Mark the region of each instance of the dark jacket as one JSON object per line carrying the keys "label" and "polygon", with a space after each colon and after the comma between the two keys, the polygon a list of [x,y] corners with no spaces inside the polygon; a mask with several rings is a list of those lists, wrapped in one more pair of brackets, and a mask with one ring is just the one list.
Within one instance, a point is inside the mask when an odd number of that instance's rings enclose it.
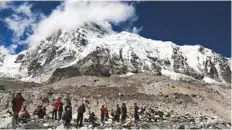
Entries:
{"label": "dark jacket", "polygon": [[84,113],[85,113],[85,105],[83,104],[79,106],[78,109],[78,113],[81,113],[79,114]]}
{"label": "dark jacket", "polygon": [[122,106],[122,114],[125,115],[127,114],[127,110],[126,106]]}
{"label": "dark jacket", "polygon": [[116,115],[120,115],[121,113],[121,109],[122,108],[118,107],[116,109]]}
{"label": "dark jacket", "polygon": [[69,104],[65,106],[65,111],[62,119],[65,120],[71,120],[72,118],[72,106]]}
{"label": "dark jacket", "polygon": [[58,109],[59,112],[63,112],[63,103],[61,101]]}
{"label": "dark jacket", "polygon": [[36,115],[40,118],[44,118],[44,117],[46,114],[46,109],[42,108],[43,107],[38,107],[33,113],[33,115]]}
{"label": "dark jacket", "polygon": [[139,110],[138,106],[135,106],[134,109],[134,114],[138,114],[138,110]]}

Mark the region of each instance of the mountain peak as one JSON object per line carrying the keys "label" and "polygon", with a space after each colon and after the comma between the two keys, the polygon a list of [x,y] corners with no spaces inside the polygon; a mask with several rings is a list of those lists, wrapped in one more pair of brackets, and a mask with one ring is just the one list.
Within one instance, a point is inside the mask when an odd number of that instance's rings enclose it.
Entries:
{"label": "mountain peak", "polygon": [[[169,41],[162,41],[147,39],[142,37],[137,34],[126,32],[117,33],[111,32],[105,27],[95,23],[89,23],[71,31],[58,29],[57,32],[41,41],[39,45],[34,48],[31,48],[21,53],[16,55],[9,60],[5,58],[0,65],[0,72],[2,76],[15,77],[25,81],[44,82],[49,80],[54,82],[63,78],[71,77],[81,75],[87,75],[108,76],[118,74],[125,74],[129,72],[138,73],[148,71],[154,74],[162,74],[176,79],[198,81],[202,81],[212,83],[226,84],[230,83],[230,77],[231,71],[230,64],[230,60],[200,45],[191,46],[189,45],[179,46]],[[11,73],[5,70],[11,70],[15,72]]]}

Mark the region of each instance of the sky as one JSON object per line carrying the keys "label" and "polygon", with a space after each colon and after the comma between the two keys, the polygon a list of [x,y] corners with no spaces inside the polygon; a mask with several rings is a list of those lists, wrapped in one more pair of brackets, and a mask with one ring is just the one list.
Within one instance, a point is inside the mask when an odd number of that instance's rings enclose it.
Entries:
{"label": "sky", "polygon": [[71,29],[80,26],[84,23],[92,21],[96,21],[116,32],[127,31],[138,34],[146,38],[165,41],[171,41],[179,45],[195,45],[199,44],[227,57],[231,57],[231,5],[230,1],[226,2],[212,1],[202,2],[204,1],[170,1],[161,1],[125,2],[73,2],[69,0],[62,2],[57,1],[55,2],[45,2],[0,2],[0,50],[15,54],[29,47],[36,46],[40,40],[49,35],[60,28],[65,29]]}

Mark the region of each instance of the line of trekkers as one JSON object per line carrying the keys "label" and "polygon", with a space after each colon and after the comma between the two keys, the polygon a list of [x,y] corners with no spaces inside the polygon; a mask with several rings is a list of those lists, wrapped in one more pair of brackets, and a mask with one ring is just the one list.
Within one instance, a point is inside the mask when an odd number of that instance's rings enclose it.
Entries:
{"label": "line of trekkers", "polygon": [[[69,127],[72,119],[72,107],[70,98],[68,97],[64,100],[66,100],[65,108],[64,105],[58,97],[57,96],[51,105],[52,107],[52,119],[57,120],[64,120],[64,125],[65,127]],[[25,105],[22,104],[26,100],[22,97],[21,93],[17,93],[15,97],[12,100],[12,106],[13,116],[16,120],[17,121],[21,120],[26,122],[30,117],[29,113],[27,110]],[[118,122],[124,123],[127,117],[127,108],[125,103],[122,103],[122,104],[121,108],[118,103],[116,106],[116,109],[111,109],[110,114],[113,118],[112,120]],[[85,101],[83,101],[77,110],[77,122],[76,127],[82,127],[83,125],[83,120],[84,114],[86,110],[86,106],[84,102]],[[37,115],[38,118],[42,119],[46,118],[46,106],[40,105],[34,110],[33,115]],[[108,106],[102,105],[101,109],[100,110],[100,118],[101,122],[107,121],[109,118],[109,111],[107,107]],[[135,123],[139,120],[138,111],[139,109],[136,103],[134,103],[134,111],[133,115],[135,122]],[[95,122],[97,118],[94,112],[90,112],[92,113],[89,113],[89,119],[86,119],[95,126]],[[42,98],[42,102],[46,102],[49,103],[49,99],[48,98],[44,98],[43,100]],[[64,112],[63,110],[64,107]],[[58,119],[57,117],[58,114]]]}

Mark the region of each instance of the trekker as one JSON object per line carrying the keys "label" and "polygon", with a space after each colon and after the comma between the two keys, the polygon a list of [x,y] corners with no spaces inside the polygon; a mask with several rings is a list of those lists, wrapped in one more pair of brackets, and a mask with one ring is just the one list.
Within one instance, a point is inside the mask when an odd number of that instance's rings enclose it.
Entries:
{"label": "trekker", "polygon": [[14,114],[13,114],[16,120],[18,117],[18,115],[22,107],[23,103],[25,100],[22,96],[21,93],[17,93],[15,97],[13,98],[11,102],[12,104],[12,110]]}
{"label": "trekker", "polygon": [[46,114],[46,106],[44,106],[46,105],[42,106],[42,109],[44,113],[44,117]]}
{"label": "trekker", "polygon": [[115,121],[115,113],[113,109],[111,109],[111,113],[110,114],[112,117],[112,121]]}
{"label": "trekker", "polygon": [[117,104],[116,107],[115,120],[115,121],[119,122],[120,121],[121,109],[119,106],[119,104]]}
{"label": "trekker", "polygon": [[26,106],[22,107],[24,108],[19,112],[19,118],[24,119],[26,119],[30,117],[29,113],[26,108]]}
{"label": "trekker", "polygon": [[68,105],[65,106],[65,111],[63,117],[61,118],[65,121],[64,125],[67,129],[70,125],[70,123],[72,119],[72,107],[70,102],[66,104]]}
{"label": "trekker", "polygon": [[62,117],[63,109],[63,104],[60,100],[60,102],[58,110],[58,119],[59,121]]}
{"label": "trekker", "polygon": [[41,106],[43,105],[39,105],[33,113],[33,115],[37,115],[39,117],[37,118],[43,119],[46,114],[46,108],[44,107]]}
{"label": "trekker", "polygon": [[83,103],[78,107],[78,111],[77,109],[78,113],[77,118],[77,128],[78,126],[81,127],[83,126],[83,118],[85,111],[85,104]]}
{"label": "trekker", "polygon": [[91,114],[90,112],[89,121],[92,125],[96,120],[96,117],[94,112],[92,112]]}
{"label": "trekker", "polygon": [[58,96],[53,103],[52,106],[53,111],[52,114],[52,119],[56,118],[54,119],[57,120],[57,111],[58,109],[60,104]]}
{"label": "trekker", "polygon": [[106,105],[105,108],[105,120],[106,122],[109,118],[109,111]]}
{"label": "trekker", "polygon": [[105,114],[107,110],[103,104],[100,110],[101,112],[100,116],[101,114],[101,121],[102,123],[105,119]]}
{"label": "trekker", "polygon": [[134,116],[135,124],[139,119],[138,113],[139,107],[138,109],[137,103],[134,103]]}
{"label": "trekker", "polygon": [[8,109],[6,113],[9,114],[10,117],[13,116],[13,113],[9,110]]}
{"label": "trekker", "polygon": [[92,125],[91,129],[92,127],[92,129],[96,127],[97,126],[99,125],[95,122],[97,120],[96,116],[94,112],[92,112],[91,114],[90,112],[89,121]]}
{"label": "trekker", "polygon": [[126,104],[124,103],[122,103],[122,108],[121,106],[122,111],[121,122],[124,123],[126,119],[127,115],[127,111]]}

